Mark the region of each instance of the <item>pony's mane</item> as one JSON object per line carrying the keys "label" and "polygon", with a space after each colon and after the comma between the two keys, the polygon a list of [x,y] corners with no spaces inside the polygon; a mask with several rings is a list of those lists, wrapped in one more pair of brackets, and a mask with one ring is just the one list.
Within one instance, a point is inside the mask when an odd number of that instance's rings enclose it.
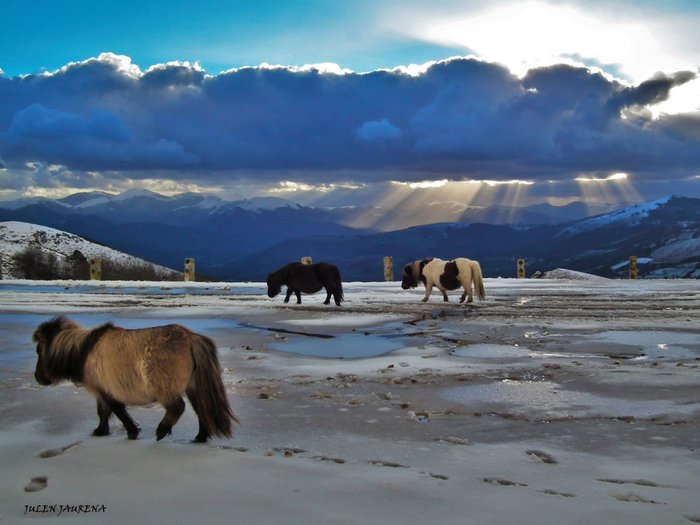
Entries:
{"label": "pony's mane", "polygon": [[94,329],[84,329],[77,323],[62,316],[58,316],[41,324],[34,333],[34,340],[43,344],[43,358],[45,362],[45,368],[53,377],[68,379],[77,383],[82,382],[83,366],[88,355],[105,332],[115,327],[110,321]]}
{"label": "pony's mane", "polygon": [[268,274],[267,279],[267,283],[275,283],[282,282],[286,273],[288,272],[287,266],[285,266]]}
{"label": "pony's mane", "polygon": [[33,341],[38,343],[41,339],[49,344],[57,334],[62,331],[68,329],[77,329],[81,328],[79,324],[61,315],[53,318],[40,324],[35,331],[33,335]]}
{"label": "pony's mane", "polygon": [[292,267],[303,264],[299,262],[291,262],[275,271],[268,274],[267,279],[268,284],[282,285],[287,278]]}

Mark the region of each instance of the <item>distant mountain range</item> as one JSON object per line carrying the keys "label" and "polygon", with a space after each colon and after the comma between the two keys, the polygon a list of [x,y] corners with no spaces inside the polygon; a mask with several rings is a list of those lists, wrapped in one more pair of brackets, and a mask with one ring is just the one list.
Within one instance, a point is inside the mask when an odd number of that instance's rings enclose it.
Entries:
{"label": "distant mountain range", "polygon": [[[185,257],[196,258],[198,273],[225,280],[263,280],[269,272],[290,261],[305,256],[337,263],[345,280],[381,280],[383,256],[393,256],[397,280],[404,262],[429,256],[448,258],[464,256],[479,260],[486,277],[514,277],[517,258],[526,259],[527,274],[562,267],[609,277],[626,275],[628,256],[638,256],[640,276],[665,277],[700,277],[700,199],[669,197],[588,218],[581,203],[560,208],[544,205],[527,208],[468,208],[460,212],[460,221],[416,226],[396,231],[380,231],[347,226],[362,213],[373,213],[373,209],[343,208],[325,209],[300,206],[282,199],[266,198],[231,202],[198,194],[185,194],[169,197],[145,191],[130,191],[116,196],[103,193],[79,193],[60,200],[28,199],[0,203],[0,221],[22,221],[60,229],[138,257],[181,271]],[[507,217],[513,224],[502,224]],[[474,219],[465,222],[470,213]]]}

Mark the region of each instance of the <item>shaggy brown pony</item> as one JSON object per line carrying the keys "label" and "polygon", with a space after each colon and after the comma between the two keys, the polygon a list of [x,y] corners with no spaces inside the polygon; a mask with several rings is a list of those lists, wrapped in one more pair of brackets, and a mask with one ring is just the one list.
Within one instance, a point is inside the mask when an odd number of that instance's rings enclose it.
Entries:
{"label": "shaggy brown pony", "polygon": [[150,328],[127,330],[108,323],[93,329],[85,329],[72,320],[59,316],[40,324],[33,335],[38,357],[35,374],[36,382],[45,386],[68,380],[83,386],[96,397],[99,424],[92,433],[95,437],[109,434],[109,418],[113,412],[124,425],[129,439],[137,439],[140,429],[126,411],[126,405],[147,405],[158,401],[167,411],[157,428],[156,436],[158,441],[170,433],[186,407],[182,395],[186,394],[199,420],[199,431],[194,441],[198,443],[206,442],[209,437],[232,437],[232,421],[238,421],[229,404],[223,383],[215,344],[211,339],[176,324]]}

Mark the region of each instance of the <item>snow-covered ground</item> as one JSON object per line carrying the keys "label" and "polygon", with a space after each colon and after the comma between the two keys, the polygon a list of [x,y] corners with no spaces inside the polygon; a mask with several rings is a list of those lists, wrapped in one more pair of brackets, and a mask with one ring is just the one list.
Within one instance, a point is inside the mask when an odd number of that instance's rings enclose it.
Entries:
{"label": "snow-covered ground", "polygon": [[[401,291],[399,283],[345,283],[346,300],[341,307],[322,305],[324,295],[302,296],[302,306],[266,297],[264,283],[56,282],[0,281],[0,454],[4,460],[0,483],[0,521],[12,523],[63,519],[65,523],[246,523],[363,524],[371,523],[512,524],[617,524],[700,523],[700,391],[698,385],[700,358],[700,282],[692,280],[619,281],[568,275],[563,271],[552,275],[566,279],[486,279],[486,301],[460,306],[457,291],[446,304],[435,293],[428,304],[420,303],[424,290]],[[232,440],[214,440],[203,446],[189,443],[198,427],[189,405],[171,437],[156,443],[153,432],[164,411],[160,406],[130,410],[143,429],[139,441],[130,441],[115,421],[112,435],[100,439],[89,435],[98,421],[90,394],[71,384],[42,388],[33,381],[35,355],[30,336],[38,322],[62,313],[90,327],[109,320],[129,328],[177,322],[215,338],[231,403],[242,422]]]}

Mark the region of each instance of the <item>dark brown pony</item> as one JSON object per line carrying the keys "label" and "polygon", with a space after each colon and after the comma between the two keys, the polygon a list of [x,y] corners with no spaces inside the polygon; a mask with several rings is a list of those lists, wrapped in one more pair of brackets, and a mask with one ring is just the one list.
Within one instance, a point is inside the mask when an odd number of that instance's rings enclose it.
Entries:
{"label": "dark brown pony", "polygon": [[323,262],[307,265],[297,262],[293,262],[269,274],[267,278],[268,295],[271,299],[280,293],[282,285],[288,286],[284,302],[288,303],[293,292],[297,298],[297,304],[301,304],[301,293],[310,294],[325,288],[327,294],[324,304],[328,305],[332,295],[337,306],[344,300],[341,276],[337,267],[331,264]]}
{"label": "dark brown pony", "polygon": [[209,437],[232,437],[232,421],[238,421],[229,404],[222,378],[215,344],[211,339],[178,325],[129,330],[107,323],[94,329],[85,329],[75,322],[60,316],[40,324],[33,335],[38,355],[35,378],[39,384],[46,386],[68,380],[83,386],[96,397],[99,426],[92,432],[95,437],[109,434],[109,418],[113,412],[124,425],[129,439],[137,439],[140,429],[126,411],[126,405],[146,405],[158,402],[167,410],[157,429],[156,436],[158,441],[170,433],[185,409],[185,403],[181,395],[186,394],[199,420],[199,431],[194,441],[200,443],[206,442]]}

